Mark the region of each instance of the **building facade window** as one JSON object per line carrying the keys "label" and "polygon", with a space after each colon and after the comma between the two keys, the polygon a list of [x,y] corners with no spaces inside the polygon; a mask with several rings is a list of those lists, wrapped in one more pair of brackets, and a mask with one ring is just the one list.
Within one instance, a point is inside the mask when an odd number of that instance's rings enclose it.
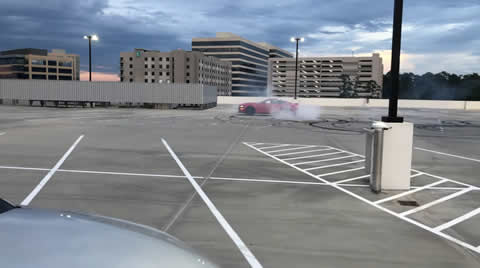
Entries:
{"label": "building facade window", "polygon": [[48,63],[49,66],[55,66],[58,64],[56,63],[58,62],[49,60]]}
{"label": "building facade window", "polygon": [[31,62],[32,65],[46,65],[46,61],[44,60],[36,59],[32,59]]}
{"label": "building facade window", "polygon": [[48,80],[57,80],[57,76],[55,75],[48,75]]}
{"label": "building facade window", "polygon": [[129,81],[132,82],[133,82],[133,79],[130,78]]}
{"label": "building facade window", "polygon": [[145,83],[148,83],[148,79],[145,79]]}
{"label": "building facade window", "polygon": [[46,68],[38,67],[32,67],[32,72],[46,72]]}
{"label": "building facade window", "polygon": [[133,65],[131,64],[128,66],[131,68],[133,68]]}
{"label": "building facade window", "polygon": [[70,61],[64,61],[66,62],[62,61],[59,61],[58,64],[58,66],[68,67],[72,67],[72,62]]}
{"label": "building facade window", "polygon": [[129,72],[130,75],[133,75],[133,72]]}
{"label": "building facade window", "polygon": [[59,71],[58,69],[59,73],[70,74],[72,73],[72,70],[70,69],[59,69]]}

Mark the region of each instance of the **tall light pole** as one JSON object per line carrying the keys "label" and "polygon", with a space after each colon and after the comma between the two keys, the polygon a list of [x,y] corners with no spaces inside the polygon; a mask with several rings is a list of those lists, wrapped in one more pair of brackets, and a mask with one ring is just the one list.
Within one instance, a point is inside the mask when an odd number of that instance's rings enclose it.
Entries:
{"label": "tall light pole", "polygon": [[305,39],[302,37],[293,37],[289,40],[292,42],[296,42],[296,55],[295,72],[295,77],[294,94],[294,99],[297,99],[297,85],[298,67],[298,53],[299,41],[302,42],[304,42]]}
{"label": "tall light pole", "polygon": [[399,75],[400,63],[401,43],[402,23],[403,9],[403,0],[395,0],[394,5],[393,31],[392,44],[391,71],[392,86],[392,90],[391,95],[389,101],[389,112],[387,117],[382,117],[382,121],[386,122],[399,123],[403,123],[403,118],[397,116],[398,107],[399,85]]}
{"label": "tall light pole", "polygon": [[88,35],[84,36],[84,39],[88,39],[89,45],[89,80],[91,83],[92,79],[92,69],[91,52],[91,41],[98,41],[98,36],[94,34],[95,35]]}

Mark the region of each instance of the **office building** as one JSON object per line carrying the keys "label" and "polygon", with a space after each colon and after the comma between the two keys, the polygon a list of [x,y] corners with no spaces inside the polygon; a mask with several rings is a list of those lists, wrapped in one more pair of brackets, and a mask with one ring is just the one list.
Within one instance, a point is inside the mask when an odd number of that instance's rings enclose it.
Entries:
{"label": "office building", "polygon": [[292,53],[272,45],[265,42],[260,42],[262,43],[258,43],[269,50],[269,58],[291,58],[293,57]]}
{"label": "office building", "polygon": [[[383,66],[382,59],[378,53],[374,53],[371,57],[311,57],[299,58],[298,64],[297,87],[297,97],[339,97],[342,89],[346,83],[349,83],[355,90],[359,97],[369,97],[373,95],[369,88],[374,87],[373,80],[376,84],[377,88],[376,92],[381,92],[381,88],[383,84]],[[285,58],[281,59],[271,58],[269,61],[269,87],[273,96],[290,97],[294,97],[295,73],[295,58]]]}
{"label": "office building", "polygon": [[232,96],[265,96],[267,92],[268,62],[269,57],[286,56],[292,56],[288,52],[268,44],[264,43],[258,43],[251,41],[230,33],[218,32],[215,37],[207,38],[192,38],[192,50],[201,52],[207,55],[219,58],[232,64]]}
{"label": "office building", "polygon": [[132,52],[120,52],[120,78],[121,82],[167,83],[197,83],[217,87],[218,95],[230,96],[232,91],[231,64],[210,56],[203,55],[202,53],[193,51],[176,50],[169,52],[162,52],[154,50],[136,49]]}
{"label": "office building", "polygon": [[44,49],[39,49],[28,48],[24,49],[19,49],[4,51],[0,51],[0,79],[29,79],[52,80],[79,80],[80,59],[79,55],[71,54],[66,54],[65,50],[53,49],[51,53]]}

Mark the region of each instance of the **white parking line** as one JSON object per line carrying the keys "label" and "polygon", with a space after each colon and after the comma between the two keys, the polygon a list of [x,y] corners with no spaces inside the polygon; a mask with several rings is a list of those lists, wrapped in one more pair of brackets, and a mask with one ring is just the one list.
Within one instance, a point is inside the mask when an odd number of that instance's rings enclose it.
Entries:
{"label": "white parking line", "polygon": [[335,172],[327,173],[325,174],[315,175],[318,179],[318,177],[322,177],[338,174],[345,173],[354,171],[364,169],[364,167],[358,167],[360,168],[356,168],[345,170],[343,170]]}
{"label": "white parking line", "polygon": [[[455,238],[447,234],[437,231],[430,227],[423,224],[386,208],[367,199],[344,188],[335,183],[329,182],[324,179],[319,175],[315,175],[290,164],[289,163],[265,153],[252,146],[245,144],[255,150],[281,162],[304,173],[330,185],[331,186],[345,193],[378,209],[395,217],[412,224],[416,226],[439,236],[445,239],[455,243],[461,246],[471,250],[477,253],[480,253],[480,247],[473,246],[465,242]],[[361,185],[351,185],[355,186],[366,187]],[[364,158],[364,156],[357,154],[356,155]],[[347,153],[352,153],[347,151],[340,150]],[[448,181],[448,179],[444,179],[444,181]],[[428,175],[430,174],[424,173]]]}
{"label": "white parking line", "polygon": [[23,170],[27,170],[44,171],[48,171],[51,169],[45,168],[39,168],[25,167],[9,166],[0,166],[0,169],[6,169]]}
{"label": "white parking line", "polygon": [[250,144],[254,146],[266,144],[264,143],[252,143],[254,144]]}
{"label": "white parking line", "polygon": [[291,146],[290,144],[280,144],[282,145],[277,145],[264,147],[260,148],[258,148],[262,150],[269,149],[284,147]]}
{"label": "white parking line", "polygon": [[163,138],[162,142],[172,157],[176,162],[190,182],[198,194],[202,199],[210,210],[217,220],[227,233],[249,263],[251,267],[255,268],[259,268],[263,267],[256,258],[246,245],[226,220],[213,203],[208,197],[200,186],[195,180],[168,144]]}
{"label": "white parking line", "polygon": [[347,162],[342,163],[334,164],[323,166],[308,168],[304,170],[308,170],[306,171],[314,170],[327,168],[334,167],[348,165],[357,163],[366,161],[363,159],[361,160],[359,160]]}
{"label": "white parking line", "polygon": [[339,157],[326,159],[311,161],[296,163],[292,164],[295,165],[295,166],[308,164],[321,162],[325,162],[337,160],[348,158],[354,157],[356,156],[349,155],[347,156]]}
{"label": "white parking line", "polygon": [[265,152],[270,154],[279,152],[288,151],[298,150],[302,149],[306,149],[315,147],[317,146],[305,146],[303,147],[299,147],[284,149],[277,150],[271,151],[265,151]]}
{"label": "white parking line", "polygon": [[40,182],[33,190],[20,204],[20,205],[24,206],[28,206],[30,203],[45,185],[60,167],[67,158],[75,148],[79,142],[83,139],[84,135],[81,135],[73,144],[56,164],[45,176]]}
{"label": "white parking line", "polygon": [[414,178],[418,176],[424,175],[424,173],[423,173],[419,172],[421,173],[417,173],[415,174],[410,176],[410,178]]}
{"label": "white parking line", "polygon": [[428,208],[438,204],[444,202],[448,200],[459,196],[469,192],[473,189],[470,188],[466,188],[466,189],[459,191],[441,198],[413,209],[400,213],[402,216],[406,216],[420,211]]}
{"label": "white parking line", "polygon": [[428,173],[424,171],[419,171],[415,169],[411,169],[411,170],[416,172],[420,172],[428,176],[442,180],[443,179],[454,183],[468,187],[478,188],[480,187],[478,187],[461,182],[451,179],[446,178]]}
{"label": "white parking line", "polygon": [[382,199],[378,200],[373,203],[377,204],[380,204],[386,202],[408,195],[424,190],[433,186],[441,184],[447,181],[446,179],[443,179],[424,186],[422,186],[413,190],[403,192],[399,194],[395,195]]}
{"label": "white parking line", "polygon": [[[59,169],[58,172],[77,173],[95,174],[104,175],[108,175],[129,176],[135,176],[152,177],[156,177],[177,178],[186,178],[185,176],[179,175],[164,175],[156,174],[136,173],[131,173],[117,172],[99,171],[79,170],[73,170]],[[193,177],[196,178],[204,178],[202,177]]]}
{"label": "white parking line", "polygon": [[370,174],[366,175],[365,175],[357,177],[352,178],[339,181],[333,182],[336,184],[341,184],[345,182],[348,182],[356,180],[365,178],[370,177]]}
{"label": "white parking line", "polygon": [[471,158],[457,155],[453,154],[450,154],[442,152],[426,149],[418,147],[415,147],[416,150],[419,150],[433,153],[443,155],[457,158],[467,160],[476,162],[480,162],[480,160],[478,159]]}
{"label": "white parking line", "polygon": [[326,183],[320,182],[310,182],[300,181],[276,180],[258,179],[254,179],[234,178],[230,178],[214,177],[210,177],[210,179],[215,180],[235,181],[254,182],[274,183],[294,184],[315,185],[327,185]]}
{"label": "white parking line", "polygon": [[[344,153],[342,152],[331,152],[333,153],[329,153],[314,155],[310,155],[306,156],[296,157],[283,159],[281,160],[287,161],[294,160],[311,158],[325,156],[337,154]],[[301,152],[304,153],[308,153],[313,152],[324,151],[333,150],[331,149],[319,149],[321,150],[316,150]],[[290,153],[288,154],[284,154],[286,155],[297,154],[295,153]],[[277,157],[279,156],[283,156],[281,155],[277,155]],[[264,153],[261,151],[260,151],[260,152]]]}
{"label": "white parking line", "polygon": [[477,215],[478,214],[480,214],[480,208],[478,208],[465,214],[448,222],[438,226],[433,229],[437,231],[442,231],[451,227]]}
{"label": "white parking line", "polygon": [[276,160],[293,168],[303,173],[313,177],[318,180],[327,184],[330,184],[330,182],[326,180],[319,178],[316,177],[311,173],[295,166],[277,157],[270,154],[264,152],[260,150],[255,147],[245,143],[244,144],[251,148]]}
{"label": "white parking line", "polygon": [[0,132],[0,136],[5,135],[7,133],[3,132]]}

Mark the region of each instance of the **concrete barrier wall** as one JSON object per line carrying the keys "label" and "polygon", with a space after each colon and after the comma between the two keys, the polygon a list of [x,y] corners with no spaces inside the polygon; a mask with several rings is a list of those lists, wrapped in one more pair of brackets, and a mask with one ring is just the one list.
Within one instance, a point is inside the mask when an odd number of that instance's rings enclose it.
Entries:
{"label": "concrete barrier wall", "polygon": [[199,84],[165,84],[103,82],[67,81],[22,80],[0,79],[0,99],[10,100],[67,101],[90,102],[134,103],[174,104],[197,105],[217,103],[217,88]]}
{"label": "concrete barrier wall", "polygon": [[480,110],[480,101],[467,101],[465,107],[466,110]]}
{"label": "concrete barrier wall", "polygon": [[[301,104],[312,105],[338,107],[370,107],[387,108],[389,103],[389,99],[368,99],[370,100],[360,98],[356,99],[336,98],[300,98],[295,101]],[[399,108],[408,108],[431,109],[445,109],[468,110],[480,110],[480,101],[448,101],[426,100],[399,100]],[[229,104],[236,105],[249,102],[260,102],[268,97],[234,97],[218,96],[218,104]],[[295,102],[294,98],[278,98],[288,101]]]}

